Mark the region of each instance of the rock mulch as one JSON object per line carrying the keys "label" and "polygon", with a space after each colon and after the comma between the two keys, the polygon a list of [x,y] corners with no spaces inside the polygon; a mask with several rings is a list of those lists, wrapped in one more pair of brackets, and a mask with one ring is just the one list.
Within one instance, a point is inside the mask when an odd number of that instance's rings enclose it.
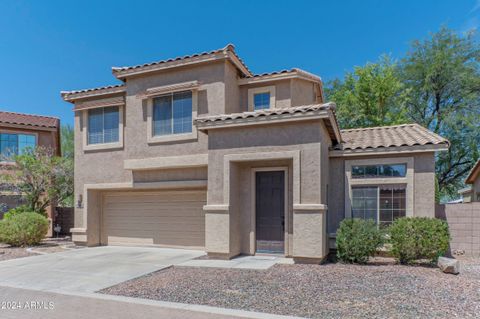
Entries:
{"label": "rock mulch", "polygon": [[49,238],[42,240],[41,244],[36,246],[28,247],[11,247],[8,245],[0,243],[0,261],[19,258],[39,255],[40,254],[44,254],[60,252],[76,248],[74,244],[71,241],[69,237],[64,237],[62,238]]}
{"label": "rock mulch", "polygon": [[480,313],[480,277],[475,270],[480,266],[480,259],[473,259],[465,271],[456,276],[442,273],[438,268],[416,266],[412,267],[391,264],[359,265],[345,265],[337,263],[331,263],[323,265],[276,265],[267,270],[252,270],[182,267],[173,267],[102,290],[102,293],[167,301],[247,310],[287,315],[293,315],[314,318],[411,318],[426,317],[430,318],[475,317]]}
{"label": "rock mulch", "polygon": [[37,254],[29,252],[24,248],[18,248],[9,247],[5,248],[0,248],[0,261],[12,259],[25,257],[37,255]]}

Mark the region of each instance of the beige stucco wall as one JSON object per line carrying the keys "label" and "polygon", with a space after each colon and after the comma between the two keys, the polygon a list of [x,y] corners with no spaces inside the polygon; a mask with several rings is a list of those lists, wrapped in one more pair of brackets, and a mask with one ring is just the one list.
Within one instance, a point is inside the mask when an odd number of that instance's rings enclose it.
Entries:
{"label": "beige stucco wall", "polygon": [[[434,192],[435,174],[435,161],[433,152],[424,153],[396,154],[393,158],[400,160],[401,157],[413,157],[414,163],[414,173],[413,200],[414,202],[413,215],[418,216],[435,217],[435,196]],[[345,213],[345,160],[368,159],[375,165],[375,159],[386,158],[392,158],[392,156],[385,155],[377,156],[370,156],[340,157],[334,157],[330,158],[330,174],[328,192],[328,231],[330,234],[335,233],[340,223],[344,219]]]}
{"label": "beige stucco wall", "polygon": [[240,103],[242,112],[248,111],[248,90],[262,87],[275,86],[275,108],[283,108],[292,106],[291,101],[291,88],[290,79],[283,80],[274,81],[243,85],[240,88]]}
{"label": "beige stucco wall", "polygon": [[[325,211],[315,210],[296,212],[293,204],[324,204],[326,199],[321,196],[326,194],[326,183],[322,182],[322,168],[328,168],[328,162],[322,165],[322,158],[328,159],[328,135],[321,121],[281,124],[243,128],[216,129],[209,131],[208,207],[229,206],[224,210],[207,210],[206,219],[206,251],[212,254],[224,254],[230,257],[243,253],[250,254],[254,252],[252,246],[252,200],[251,168],[287,166],[289,173],[289,189],[287,250],[286,254],[293,257],[319,259],[326,255],[326,236]],[[287,158],[287,154],[298,154],[298,171],[295,170],[294,158]],[[295,186],[299,190],[295,198]],[[269,158],[269,154],[275,154],[273,158]]]}
{"label": "beige stucco wall", "polygon": [[291,87],[290,91],[291,97],[291,102],[292,106],[308,105],[316,103],[315,88],[316,84],[310,81],[299,79],[291,79]]}
{"label": "beige stucco wall", "polygon": [[[177,156],[207,153],[207,135],[201,132],[197,133],[199,138],[186,141],[157,143],[147,143],[147,101],[136,96],[149,88],[197,80],[201,86],[198,92],[198,114],[216,114],[225,113],[225,106],[229,103],[229,107],[234,108],[233,100],[227,103],[225,93],[225,78],[228,78],[229,86],[236,78],[231,66],[228,62],[217,62],[219,63],[205,64],[187,68],[179,68],[173,71],[157,73],[146,76],[140,76],[129,79],[126,86],[126,101],[124,121],[124,148],[109,150],[83,151],[83,122],[82,111],[75,111],[75,186],[76,201],[81,193],[84,196],[84,184],[120,183],[133,182],[132,172],[124,169],[124,159],[141,159],[168,156]],[[183,170],[180,175],[168,171],[164,172],[152,171],[135,173],[137,181],[144,182],[162,181],[168,178],[191,180],[206,179],[206,167],[202,170]],[[83,214],[86,208],[76,208],[75,219],[75,228],[82,228],[86,227]],[[231,99],[235,99],[235,89],[230,89]]]}
{"label": "beige stucco wall", "polygon": [[[320,120],[308,122],[283,124],[261,127],[252,127],[210,131],[209,135],[200,131],[189,140],[173,141],[153,141],[148,135],[149,101],[141,96],[148,89],[194,81],[200,84],[194,96],[198,116],[248,111],[248,89],[275,85],[275,107],[280,108],[315,103],[315,87],[311,82],[295,79],[287,79],[239,86],[239,76],[237,68],[228,60],[186,66],[129,77],[125,84],[125,92],[77,100],[76,107],[90,107],[98,103],[109,104],[124,95],[123,118],[123,141],[113,149],[84,150],[86,131],[86,111],[75,111],[75,200],[83,199],[83,207],[75,208],[75,223],[74,240],[92,245],[98,244],[100,239],[102,197],[104,193],[114,189],[133,190],[143,187],[164,188],[179,182],[201,182],[194,185],[204,187],[208,178],[208,205],[229,204],[229,210],[216,209],[206,213],[206,246],[210,252],[232,256],[241,253],[254,253],[252,242],[254,235],[252,229],[251,172],[254,167],[279,165],[288,169],[287,254],[298,257],[321,258],[325,256],[325,212],[322,205],[326,202],[326,191],[328,180],[328,134]],[[161,157],[195,156],[208,153],[208,170],[205,164],[171,168],[164,165],[160,168],[148,167],[125,169],[125,160],[156,159],[149,162],[159,166]],[[267,161],[261,157],[241,163],[232,163],[229,173],[229,198],[225,198],[223,180],[225,155],[281,152],[293,152],[292,158],[271,158]],[[294,204],[315,204],[309,208],[297,206],[294,210]]]}

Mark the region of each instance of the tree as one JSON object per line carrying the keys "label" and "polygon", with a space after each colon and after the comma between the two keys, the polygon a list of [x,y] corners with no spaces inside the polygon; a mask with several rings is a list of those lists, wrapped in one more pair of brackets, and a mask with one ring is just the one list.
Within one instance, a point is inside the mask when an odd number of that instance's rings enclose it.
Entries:
{"label": "tree", "polygon": [[[69,164],[72,168],[73,172],[74,164],[74,131],[71,125],[66,125],[61,127],[61,144],[62,156],[65,160],[70,162]],[[59,205],[67,207],[72,207],[74,204],[74,195],[72,191],[72,194],[59,202]],[[71,182],[73,183],[73,178]],[[71,186],[73,189],[73,185]]]}
{"label": "tree", "polygon": [[443,196],[455,196],[457,191],[463,184],[465,176],[478,157],[478,147],[480,143],[480,70],[479,66],[480,48],[472,33],[462,36],[444,27],[438,32],[433,34],[426,40],[413,42],[412,47],[400,64],[400,77],[408,91],[409,97],[406,104],[408,117],[412,120],[449,139],[451,144],[449,151],[438,153],[436,169],[440,191]]}
{"label": "tree", "polygon": [[368,63],[362,67],[355,67],[354,71],[346,74],[343,80],[336,79],[328,84],[326,90],[326,94],[329,100],[336,102],[338,106],[337,111],[338,120],[342,128],[367,127],[400,124],[405,123],[407,119],[405,111],[406,99],[408,95],[403,84],[397,76],[396,64],[391,61],[388,56],[381,56],[379,63]]}
{"label": "tree", "polygon": [[14,156],[15,165],[9,166],[10,173],[0,176],[15,192],[23,194],[29,211],[43,213],[49,205],[60,202],[73,195],[73,162],[66,158],[54,156],[53,149],[42,147],[26,149],[21,155]]}
{"label": "tree", "polygon": [[71,125],[65,125],[61,127],[61,144],[62,156],[73,160],[74,156],[74,131]]}

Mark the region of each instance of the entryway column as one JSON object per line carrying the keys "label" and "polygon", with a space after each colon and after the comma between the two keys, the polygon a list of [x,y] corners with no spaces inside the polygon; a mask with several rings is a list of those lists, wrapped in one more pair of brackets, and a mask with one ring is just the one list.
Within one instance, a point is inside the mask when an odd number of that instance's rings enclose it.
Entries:
{"label": "entryway column", "polygon": [[205,217],[205,249],[208,255],[215,258],[229,259],[233,257],[230,248],[230,214],[228,205],[204,205]]}
{"label": "entryway column", "polygon": [[293,221],[293,256],[296,262],[319,263],[328,255],[326,231],[326,206],[321,204],[294,204]]}

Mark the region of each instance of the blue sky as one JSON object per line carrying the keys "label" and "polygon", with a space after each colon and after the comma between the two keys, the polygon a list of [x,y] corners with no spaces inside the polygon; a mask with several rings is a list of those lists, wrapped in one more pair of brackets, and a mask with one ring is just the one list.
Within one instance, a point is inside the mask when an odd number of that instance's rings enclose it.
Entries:
{"label": "blue sky", "polygon": [[480,0],[455,0],[341,1],[197,1],[105,1],[51,1],[14,1],[0,0],[0,110],[59,116],[65,124],[74,122],[71,105],[61,100],[59,91],[86,88],[118,83],[111,74],[111,66],[131,65],[220,48],[229,43],[233,43],[238,53],[253,72],[260,73],[294,67],[299,67],[321,76],[325,81],[342,75],[357,65],[376,60],[381,53],[389,53],[395,58],[405,54],[411,40],[424,38],[444,24],[460,32],[478,27],[480,21]]}

